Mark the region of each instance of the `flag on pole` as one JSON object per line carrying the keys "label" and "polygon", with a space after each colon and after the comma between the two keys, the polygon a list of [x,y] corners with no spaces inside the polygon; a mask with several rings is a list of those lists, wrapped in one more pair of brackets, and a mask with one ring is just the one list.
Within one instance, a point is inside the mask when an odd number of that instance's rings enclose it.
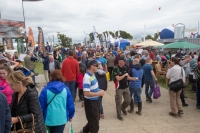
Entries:
{"label": "flag on pole", "polygon": [[120,32],[118,28],[118,46],[120,50]]}
{"label": "flag on pole", "polygon": [[94,25],[93,27],[93,34],[95,41],[96,47],[99,46],[100,46],[100,40],[99,42],[98,32],[97,34],[96,29]]}
{"label": "flag on pole", "polygon": [[107,30],[107,37],[108,35],[107,39],[108,41],[106,42],[110,42],[110,34]]}
{"label": "flag on pole", "polygon": [[45,52],[44,39],[43,31],[42,31],[41,27],[38,27],[38,33],[39,31],[38,36],[38,43],[39,51],[43,51],[43,54]]}
{"label": "flag on pole", "polygon": [[31,43],[30,47],[34,47],[34,38],[32,29],[29,27],[28,26],[29,31],[28,29],[28,43],[30,43],[31,41]]}

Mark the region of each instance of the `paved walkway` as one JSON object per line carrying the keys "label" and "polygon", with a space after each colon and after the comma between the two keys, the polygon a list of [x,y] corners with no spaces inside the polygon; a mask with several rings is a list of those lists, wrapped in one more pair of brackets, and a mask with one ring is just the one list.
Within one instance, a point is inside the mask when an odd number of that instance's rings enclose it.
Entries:
{"label": "paved walkway", "polygon": [[[127,113],[127,116],[123,116],[125,121],[119,121],[116,116],[115,104],[114,99],[115,91],[113,82],[109,82],[108,89],[105,93],[103,100],[103,104],[105,116],[105,119],[100,119],[100,128],[99,133],[200,133],[200,111],[196,110],[195,105],[195,101],[188,98],[187,97],[186,101],[190,106],[183,108],[185,114],[182,117],[174,118],[168,115],[169,111],[170,111],[169,100],[168,90],[164,88],[161,88],[161,97],[157,100],[153,100],[153,103],[147,103],[145,100],[144,88],[142,96],[143,104],[142,116],[137,115],[136,113],[132,114]],[[87,123],[85,116],[84,108],[81,107],[81,103],[80,103],[77,98],[75,104],[76,108],[76,112],[72,124],[76,133]],[[39,86],[44,86],[44,79],[43,75],[39,75],[36,79],[37,82],[40,83]],[[65,133],[68,131],[69,124],[66,125]],[[137,106],[136,108],[135,110],[137,110]]]}

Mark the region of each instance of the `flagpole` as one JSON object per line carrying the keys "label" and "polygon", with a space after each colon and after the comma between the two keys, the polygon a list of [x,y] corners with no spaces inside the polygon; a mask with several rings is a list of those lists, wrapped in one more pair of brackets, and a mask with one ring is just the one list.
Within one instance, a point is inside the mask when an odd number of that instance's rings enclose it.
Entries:
{"label": "flagpole", "polygon": [[24,27],[26,30],[25,18],[24,9],[23,0],[22,1],[22,5],[23,13],[24,23]]}

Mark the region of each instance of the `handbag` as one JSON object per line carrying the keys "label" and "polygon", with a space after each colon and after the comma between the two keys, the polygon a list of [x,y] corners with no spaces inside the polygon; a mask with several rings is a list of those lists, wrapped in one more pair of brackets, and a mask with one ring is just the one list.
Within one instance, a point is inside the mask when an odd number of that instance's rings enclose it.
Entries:
{"label": "handbag", "polygon": [[158,99],[161,95],[160,88],[157,83],[155,83],[155,87],[153,93],[153,97],[154,99]]}
{"label": "handbag", "polygon": [[35,130],[34,121],[34,116],[31,112],[32,118],[32,128],[30,129],[25,129],[25,123],[24,126],[20,117],[17,117],[20,123],[21,127],[21,129],[17,130],[16,129],[16,122],[14,125],[14,130],[10,133],[35,133],[34,128]]}
{"label": "handbag", "polygon": [[110,79],[110,73],[108,72],[107,71],[106,76],[107,81],[111,80]]}
{"label": "handbag", "polygon": [[175,92],[177,92],[183,88],[185,88],[186,87],[185,82],[184,84],[182,77],[183,79],[183,71],[181,67],[181,74],[182,78],[170,83],[168,86],[170,89],[171,90]]}

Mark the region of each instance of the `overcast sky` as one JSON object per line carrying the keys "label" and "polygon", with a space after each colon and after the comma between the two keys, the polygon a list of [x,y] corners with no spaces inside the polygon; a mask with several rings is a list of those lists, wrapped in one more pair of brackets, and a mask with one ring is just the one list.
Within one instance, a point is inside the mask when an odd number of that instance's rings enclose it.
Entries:
{"label": "overcast sky", "polygon": [[[184,1],[176,0],[110,0],[43,0],[45,1],[33,2],[24,2],[25,13],[26,21],[26,28],[31,27],[34,33],[36,42],[38,33],[37,28],[39,25],[43,30],[45,37],[45,41],[49,41],[48,36],[52,38],[52,35],[56,35],[57,31],[58,32],[65,34],[73,39],[73,42],[80,42],[84,37],[83,29],[87,33],[92,32],[94,25],[98,33],[102,33],[104,31],[115,31],[119,29],[129,32],[135,38],[140,38],[144,36],[144,26],[146,22],[146,34],[152,35],[159,30],[161,30],[166,27],[170,27],[173,25],[171,24],[184,23],[187,28],[193,28],[198,26],[198,20],[200,20],[200,0],[182,0]],[[22,5],[21,0],[0,0],[1,15],[3,19],[16,20],[23,21],[23,16]],[[158,8],[161,7],[161,10]]]}

